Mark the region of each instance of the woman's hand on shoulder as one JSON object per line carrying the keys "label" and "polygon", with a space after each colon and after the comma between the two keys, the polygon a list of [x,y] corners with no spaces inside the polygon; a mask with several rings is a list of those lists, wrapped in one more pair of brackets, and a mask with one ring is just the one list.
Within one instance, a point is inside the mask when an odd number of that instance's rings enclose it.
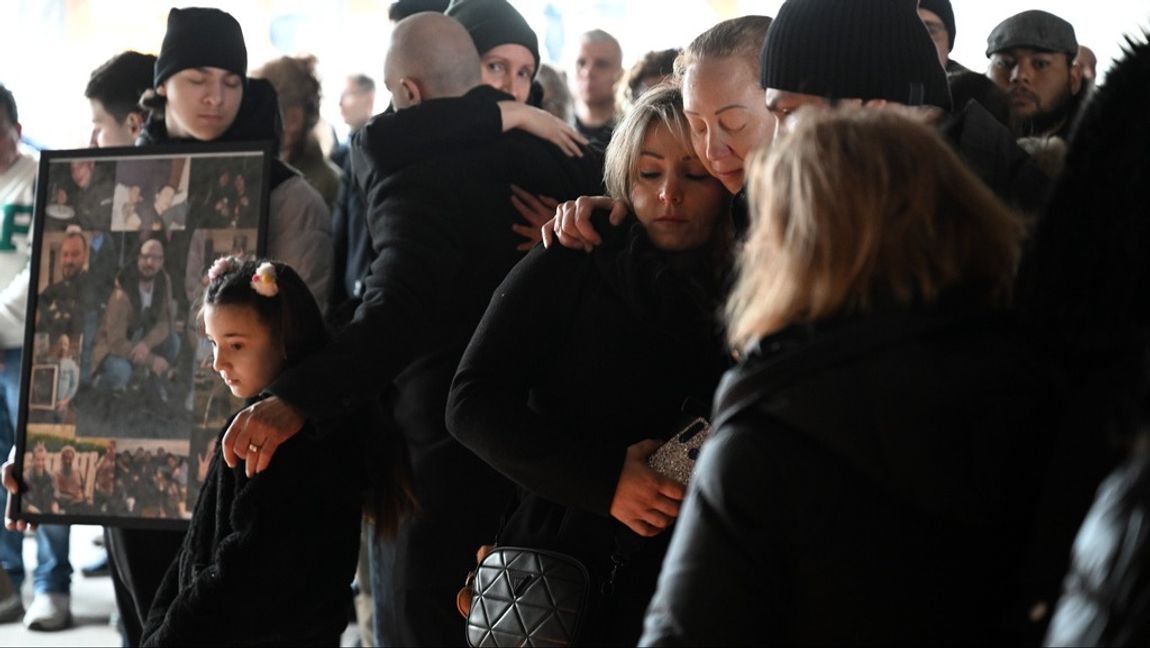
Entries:
{"label": "woman's hand on shoulder", "polygon": [[647,465],[647,460],[664,442],[657,439],[649,439],[629,446],[610,509],[610,514],[640,536],[652,537],[664,531],[678,516],[685,489],[681,484],[658,473]]}
{"label": "woman's hand on shoulder", "polygon": [[498,105],[500,110],[504,132],[517,128],[557,145],[568,157],[583,157],[582,147],[590,142],[571,125],[543,110],[515,101],[499,101]]}
{"label": "woman's hand on shoulder", "polygon": [[296,435],[304,425],[305,418],[299,410],[274,395],[246,408],[236,415],[225,433],[221,450],[224,462],[233,469],[241,458],[246,461],[245,472],[249,478],[266,469],[278,447]]}
{"label": "woman's hand on shoulder", "polygon": [[542,226],[542,239],[545,247],[550,248],[556,238],[563,247],[574,249],[582,249],[587,252],[603,241],[592,225],[591,216],[598,209],[610,209],[609,221],[612,226],[618,226],[626,217],[628,212],[627,205],[622,201],[606,196],[582,196],[572,201],[567,201],[558,205],[553,218]]}

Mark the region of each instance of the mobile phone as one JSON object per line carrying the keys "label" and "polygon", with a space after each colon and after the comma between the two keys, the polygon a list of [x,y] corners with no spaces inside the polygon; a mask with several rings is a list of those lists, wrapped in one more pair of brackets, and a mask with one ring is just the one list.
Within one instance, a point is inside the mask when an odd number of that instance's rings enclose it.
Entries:
{"label": "mobile phone", "polygon": [[711,434],[710,422],[698,416],[679,432],[673,436],[648,458],[648,465],[657,472],[686,485],[691,477],[702,444]]}

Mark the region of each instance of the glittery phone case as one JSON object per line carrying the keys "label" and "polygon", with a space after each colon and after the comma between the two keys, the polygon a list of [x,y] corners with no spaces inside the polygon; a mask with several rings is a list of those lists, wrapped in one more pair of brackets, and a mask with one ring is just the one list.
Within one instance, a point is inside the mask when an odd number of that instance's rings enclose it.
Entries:
{"label": "glittery phone case", "polygon": [[648,458],[648,465],[654,470],[685,485],[689,480],[694,468],[701,445],[711,435],[711,425],[706,419],[699,417],[690,422],[684,429],[672,437]]}

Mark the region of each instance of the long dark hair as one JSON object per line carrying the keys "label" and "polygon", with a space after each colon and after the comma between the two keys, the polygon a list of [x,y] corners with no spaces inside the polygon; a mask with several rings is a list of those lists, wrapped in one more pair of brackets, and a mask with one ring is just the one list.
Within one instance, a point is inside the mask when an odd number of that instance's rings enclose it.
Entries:
{"label": "long dark hair", "polygon": [[[241,261],[230,256],[215,263],[209,275],[210,281],[203,298],[203,306],[249,306],[256,312],[261,322],[268,327],[272,338],[283,345],[287,367],[297,365],[302,359],[325,346],[330,339],[319,308],[307,285],[290,266],[279,262],[260,260]],[[264,263],[270,263],[275,272],[275,282],[278,292],[273,298],[262,295],[252,287],[252,278]]]}
{"label": "long dark hair", "polygon": [[[268,327],[272,338],[284,347],[285,367],[296,366],[311,354],[323,348],[331,340],[319,307],[303,279],[289,265],[264,259],[244,261],[233,257],[226,257],[216,261],[209,273],[209,284],[204,294],[200,312],[201,326],[204,306],[247,306],[253,309],[262,323]],[[370,491],[366,497],[365,514],[375,525],[377,534],[387,537],[395,536],[401,519],[415,509],[415,500],[410,484],[410,471],[405,447],[398,433],[383,433],[378,426],[359,421],[350,431],[357,441],[358,460],[362,460]],[[265,264],[270,264],[274,270],[275,295],[270,296],[258,292],[253,286],[253,279]]]}

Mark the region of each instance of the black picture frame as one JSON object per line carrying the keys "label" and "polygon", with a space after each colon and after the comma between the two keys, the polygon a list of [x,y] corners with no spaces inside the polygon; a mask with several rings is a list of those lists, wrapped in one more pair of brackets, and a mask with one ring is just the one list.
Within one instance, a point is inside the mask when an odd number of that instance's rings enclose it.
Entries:
{"label": "black picture frame", "polygon": [[31,522],[50,524],[93,524],[134,528],[185,529],[195,504],[217,434],[237,403],[210,366],[211,352],[195,320],[208,266],[222,254],[263,255],[266,247],[272,143],[186,143],[143,147],[45,151],[41,154],[34,212],[30,282],[16,434],[16,472],[27,489],[9,502],[12,515]]}

